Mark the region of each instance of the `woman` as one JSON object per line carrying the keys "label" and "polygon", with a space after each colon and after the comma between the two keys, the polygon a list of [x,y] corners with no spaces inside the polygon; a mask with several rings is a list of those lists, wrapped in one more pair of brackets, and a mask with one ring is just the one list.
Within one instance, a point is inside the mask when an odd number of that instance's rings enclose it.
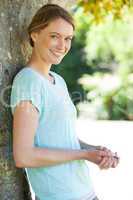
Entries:
{"label": "woman", "polygon": [[105,169],[112,167],[116,167],[118,163],[118,159],[116,159],[111,151],[105,148],[95,148],[90,150],[82,149],[83,143],[78,140],[75,129],[76,109],[70,98],[65,81],[61,76],[54,72],[50,71],[52,64],[59,64],[65,55],[67,54],[71,47],[71,43],[74,33],[74,24],[71,15],[64,9],[57,5],[51,4],[47,4],[38,10],[31,23],[28,28],[29,37],[32,48],[32,55],[26,66],[17,74],[14,80],[11,95],[11,105],[13,117],[13,153],[15,162],[17,167],[26,169],[27,175],[36,196],[41,200],[96,200],[97,198],[93,188],[89,174],[89,170],[85,161],[87,160],[96,164],[101,168]]}

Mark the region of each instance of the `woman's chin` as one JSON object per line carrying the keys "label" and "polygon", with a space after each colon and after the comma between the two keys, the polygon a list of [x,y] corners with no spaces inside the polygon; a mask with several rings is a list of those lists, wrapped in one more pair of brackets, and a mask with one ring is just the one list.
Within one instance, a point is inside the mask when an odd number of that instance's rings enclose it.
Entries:
{"label": "woman's chin", "polygon": [[52,64],[56,65],[61,63],[62,59],[57,59],[59,60],[54,60]]}

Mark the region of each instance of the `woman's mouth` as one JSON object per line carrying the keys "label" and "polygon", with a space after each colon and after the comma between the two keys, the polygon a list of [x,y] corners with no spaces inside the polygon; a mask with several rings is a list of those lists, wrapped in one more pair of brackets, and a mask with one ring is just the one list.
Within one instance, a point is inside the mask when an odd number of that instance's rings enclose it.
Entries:
{"label": "woman's mouth", "polygon": [[50,50],[50,53],[51,51],[53,55],[57,57],[60,57],[64,55],[64,53],[59,52]]}

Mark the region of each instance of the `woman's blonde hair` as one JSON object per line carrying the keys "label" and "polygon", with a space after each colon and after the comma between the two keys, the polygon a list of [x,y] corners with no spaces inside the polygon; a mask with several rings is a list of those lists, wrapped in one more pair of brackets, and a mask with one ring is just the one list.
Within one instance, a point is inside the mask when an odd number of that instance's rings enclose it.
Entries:
{"label": "woman's blonde hair", "polygon": [[54,4],[46,4],[38,10],[32,19],[32,20],[27,29],[29,37],[29,41],[31,46],[34,47],[34,43],[31,37],[31,33],[33,32],[37,32],[44,28],[48,26],[50,22],[56,19],[61,18],[62,18],[72,25],[73,29],[75,29],[74,21],[73,18],[70,13],[63,8],[58,5]]}

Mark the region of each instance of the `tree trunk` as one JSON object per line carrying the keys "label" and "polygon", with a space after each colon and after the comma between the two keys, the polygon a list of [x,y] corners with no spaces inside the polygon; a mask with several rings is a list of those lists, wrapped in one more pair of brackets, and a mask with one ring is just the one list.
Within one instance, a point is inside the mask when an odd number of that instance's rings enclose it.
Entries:
{"label": "tree trunk", "polygon": [[[50,1],[52,0],[22,0],[24,1],[16,0],[0,0],[0,200],[29,200],[31,199],[28,185],[26,180],[25,175],[21,169],[16,168],[13,160],[12,151],[12,118],[11,111],[9,106],[12,81],[14,77],[18,72],[25,64],[28,58],[27,56],[31,52],[27,45],[26,38],[27,40],[26,28],[30,21],[32,17],[38,8],[47,3],[55,3],[60,5],[64,7],[65,6],[70,7],[67,0]],[[74,0],[70,0],[69,3],[75,2]]]}

